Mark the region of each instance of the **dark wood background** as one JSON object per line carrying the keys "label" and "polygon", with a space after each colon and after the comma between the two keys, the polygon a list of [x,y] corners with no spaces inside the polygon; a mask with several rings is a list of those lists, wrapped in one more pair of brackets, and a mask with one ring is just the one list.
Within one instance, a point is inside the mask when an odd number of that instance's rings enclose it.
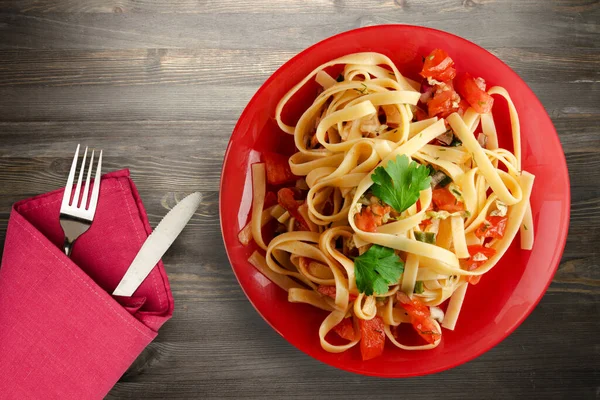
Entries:
{"label": "dark wood background", "polygon": [[[78,142],[105,149],[105,171],[130,167],[154,226],[179,194],[201,190],[204,202],[188,228],[164,258],[176,302],[175,316],[107,397],[113,399],[252,398],[447,398],[600,398],[600,269],[600,8],[598,0],[407,0],[385,1],[349,0],[24,0],[0,0],[0,241],[2,245],[12,202],[63,186],[73,150]],[[490,50],[520,74],[542,101],[559,132],[571,173],[572,215],[569,239],[558,273],[538,307],[516,332],[492,350],[473,361],[449,371],[416,379],[388,380],[358,376],[328,367],[301,353],[276,334],[254,311],[237,284],[223,249],[218,216],[218,187],[223,154],[234,124],[251,96],[273,71],[299,51],[328,36],[357,27],[386,23],[404,23],[430,26],[457,34]]]}

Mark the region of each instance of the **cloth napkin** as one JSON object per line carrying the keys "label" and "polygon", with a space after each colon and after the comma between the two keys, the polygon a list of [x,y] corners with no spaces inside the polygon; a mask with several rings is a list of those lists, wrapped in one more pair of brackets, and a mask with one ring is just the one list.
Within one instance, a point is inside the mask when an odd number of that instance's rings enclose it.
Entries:
{"label": "cloth napkin", "polygon": [[75,242],[71,259],[62,252],[64,236],[58,220],[63,189],[18,202],[12,206],[0,271],[0,399],[100,399],[104,397],[147,345],[156,337],[158,329],[173,315],[173,298],[162,262],[158,263],[131,299],[110,296],[151,231],[143,204],[127,169],[103,175],[97,209],[92,227]]}

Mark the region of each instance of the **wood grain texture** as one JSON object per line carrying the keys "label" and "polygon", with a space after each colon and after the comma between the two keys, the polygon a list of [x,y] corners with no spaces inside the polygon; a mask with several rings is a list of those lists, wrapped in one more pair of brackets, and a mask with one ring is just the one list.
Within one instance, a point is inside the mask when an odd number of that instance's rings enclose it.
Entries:
{"label": "wood grain texture", "polygon": [[[600,397],[600,265],[600,2],[592,0],[390,0],[370,1],[348,0],[172,0],[0,0],[0,246],[3,242],[12,203],[62,186],[77,143],[91,143],[105,150],[105,171],[129,167],[154,227],[170,206],[185,194],[198,189],[203,195],[201,207],[164,259],[177,305],[174,316],[109,394],[109,399],[278,398],[310,399],[319,398],[361,399],[374,398],[492,398],[591,399]],[[452,32],[485,47],[513,68],[537,94],[554,122],[566,155],[571,180],[572,216],[567,245],[558,271],[548,291],[530,317],[506,340],[472,362],[433,376],[402,380],[386,380],[352,375],[321,364],[293,348],[259,317],[240,290],[227,260],[220,234],[218,203],[220,170],[227,142],[237,119],[254,92],[277,68],[301,50],[329,36],[352,28],[383,23],[405,23],[428,26]]]}

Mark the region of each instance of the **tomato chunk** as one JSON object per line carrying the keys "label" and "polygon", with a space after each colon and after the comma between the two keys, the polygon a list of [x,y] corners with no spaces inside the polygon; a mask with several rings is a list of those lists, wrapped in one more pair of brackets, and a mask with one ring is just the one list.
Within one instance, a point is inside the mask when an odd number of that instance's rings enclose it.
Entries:
{"label": "tomato chunk", "polygon": [[355,214],[355,223],[359,229],[368,232],[376,232],[376,227],[383,225],[383,216],[391,211],[391,206],[384,206],[377,204],[373,204],[362,208],[360,213]]}
{"label": "tomato chunk", "polygon": [[465,73],[456,78],[454,82],[455,89],[459,94],[463,98],[473,107],[475,111],[482,114],[485,113],[489,113],[492,109],[494,100],[492,96],[488,94],[485,90],[482,90],[485,84],[481,78],[475,79],[469,74]]}
{"label": "tomato chunk", "polygon": [[433,98],[427,103],[428,109],[428,113],[429,117],[439,116],[444,117],[452,113],[455,109],[452,104],[455,99],[456,94],[453,90],[448,90],[438,93],[434,94]]}
{"label": "tomato chunk", "polygon": [[304,218],[298,210],[299,205],[294,196],[294,191],[289,188],[283,188],[278,191],[277,198],[279,204],[289,212],[291,216],[295,218],[302,227],[310,232],[310,227]]}
{"label": "tomato chunk", "polygon": [[278,185],[294,181],[298,178],[291,172],[288,160],[288,157],[280,154],[269,152],[264,152],[263,157],[266,165],[265,165],[268,184]]}
{"label": "tomato chunk", "polygon": [[453,68],[454,62],[443,49],[435,49],[425,58],[423,67],[420,75],[426,78],[429,77],[438,81],[447,81],[453,79],[456,74],[456,70]]}
{"label": "tomato chunk", "polygon": [[[496,254],[496,249],[490,248],[480,245],[472,245],[467,247],[471,257],[464,262],[465,268],[470,271],[477,269],[480,266],[487,261],[486,259],[482,260],[474,260],[473,257],[479,254],[489,258]],[[467,277],[467,281],[475,286],[480,280],[482,275],[476,275]]]}
{"label": "tomato chunk", "polygon": [[381,317],[377,316],[370,320],[365,320],[359,319],[359,326],[361,334],[360,349],[363,361],[369,360],[379,356],[383,353],[385,342],[384,322]]}
{"label": "tomato chunk", "polygon": [[484,222],[476,229],[475,234],[478,238],[486,238],[490,237],[496,239],[503,238],[508,219],[507,217],[495,216],[488,216]]}
{"label": "tomato chunk", "polygon": [[446,188],[439,188],[432,191],[432,196],[433,202],[435,206],[438,210],[442,210],[447,211],[451,213],[465,210],[463,203],[458,201],[454,195]]}
{"label": "tomato chunk", "polygon": [[405,309],[411,319],[411,323],[419,335],[429,344],[433,344],[441,338],[441,332],[439,332],[437,327],[431,317],[430,309],[417,298],[415,297],[411,298],[403,292],[399,291],[397,294],[398,304]]}
{"label": "tomato chunk", "polygon": [[[320,285],[317,289],[319,293],[320,293],[333,299],[335,299],[336,295],[336,287],[334,286]],[[349,294],[349,301],[354,301],[357,297],[357,295],[350,293]]]}
{"label": "tomato chunk", "polygon": [[428,114],[422,109],[418,107],[417,106],[416,111],[414,117],[416,121],[421,121],[427,119],[428,119]]}
{"label": "tomato chunk", "polygon": [[342,338],[347,340],[352,341],[356,339],[356,334],[352,320],[352,318],[345,318],[338,324],[332,330]]}
{"label": "tomato chunk", "polygon": [[470,255],[473,256],[479,253],[480,253],[489,258],[490,257],[496,254],[496,250],[493,248],[487,247],[480,245],[472,245],[467,247]]}

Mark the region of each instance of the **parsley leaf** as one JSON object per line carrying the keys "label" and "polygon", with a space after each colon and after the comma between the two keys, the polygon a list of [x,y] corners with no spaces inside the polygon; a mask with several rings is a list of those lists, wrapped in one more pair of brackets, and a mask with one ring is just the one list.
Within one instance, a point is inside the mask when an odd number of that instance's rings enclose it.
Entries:
{"label": "parsley leaf", "polygon": [[430,185],[429,169],[425,166],[410,160],[405,154],[401,156],[397,156],[395,160],[390,160],[386,167],[377,167],[371,177],[374,183],[371,187],[372,193],[380,199],[389,205],[397,212],[402,212],[410,207],[418,200],[421,190],[427,189]]}
{"label": "parsley leaf", "polygon": [[404,269],[404,264],[398,255],[396,255],[393,249],[386,247],[373,244],[365,253],[354,259],[356,283],[358,289],[367,295],[378,294],[385,294],[388,290],[388,285],[397,283]]}

